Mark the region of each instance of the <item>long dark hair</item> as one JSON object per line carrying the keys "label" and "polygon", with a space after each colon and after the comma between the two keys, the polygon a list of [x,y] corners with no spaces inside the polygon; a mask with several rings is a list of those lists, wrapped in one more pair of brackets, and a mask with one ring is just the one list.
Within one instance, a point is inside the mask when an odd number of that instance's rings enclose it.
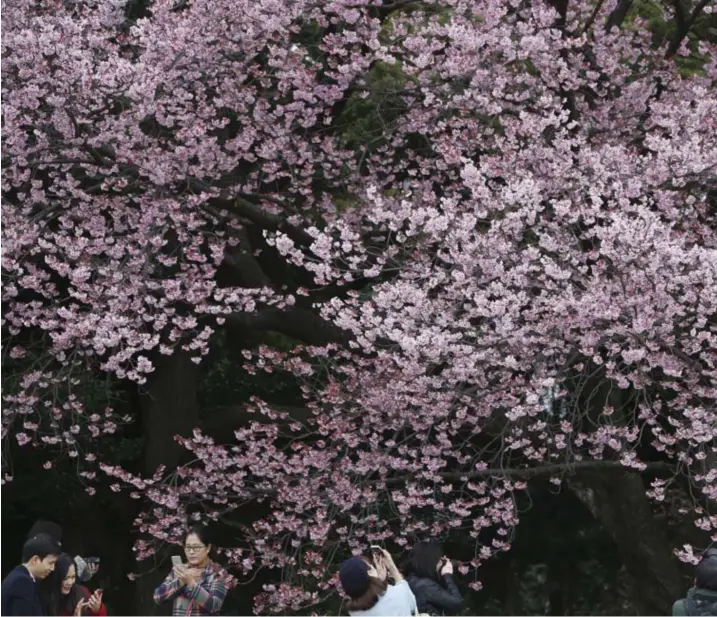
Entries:
{"label": "long dark hair", "polygon": [[38,519],[33,525],[28,534],[27,538],[28,540],[40,534],[45,534],[51,537],[57,544],[61,546],[63,533],[60,525],[53,521]]}
{"label": "long dark hair", "polygon": [[378,602],[381,596],[386,592],[388,585],[386,581],[369,575],[368,580],[368,586],[365,592],[357,598],[351,598],[347,603],[347,607],[350,612],[361,611],[365,611],[374,607]]}
{"label": "long dark hair", "polygon": [[412,550],[409,568],[410,572],[417,577],[422,578],[428,578],[438,581],[440,578],[438,572],[438,564],[444,556],[443,546],[439,543],[435,542],[420,542]]}
{"label": "long dark hair", "polygon": [[76,567],[73,557],[66,553],[62,553],[56,562],[54,571],[43,581],[38,585],[38,589],[48,610],[50,615],[58,615],[62,612],[70,614],[74,614],[78,601],[86,599],[85,595],[79,585],[76,582],[72,587],[68,595],[62,595],[62,583],[71,567]]}

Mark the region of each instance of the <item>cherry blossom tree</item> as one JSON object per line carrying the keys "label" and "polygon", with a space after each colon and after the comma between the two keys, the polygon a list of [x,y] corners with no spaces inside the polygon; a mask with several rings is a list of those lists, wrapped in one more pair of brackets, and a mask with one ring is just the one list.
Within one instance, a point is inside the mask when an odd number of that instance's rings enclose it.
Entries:
{"label": "cherry blossom tree", "polygon": [[[141,387],[185,388],[163,365],[201,363],[218,331],[279,331],[296,341],[289,349],[246,344],[246,371],[292,376],[301,385],[305,407],[288,412],[256,397],[241,428],[219,441],[191,428],[199,418],[150,409],[152,438],[174,439],[193,456],[186,466],[173,457],[154,458],[141,477],[85,454],[86,473],[146,500],[137,552],[143,558],[177,537],[189,514],[225,521],[245,505],[263,503],[271,513],[242,528],[242,546],[226,551],[240,578],[262,567],[280,570],[282,580],[255,600],[257,612],[298,610],[334,592],[336,559],[371,543],[389,541],[408,547],[416,537],[461,532],[475,544],[475,558],[462,566],[480,587],[480,564],[508,547],[519,518],[514,499],[539,474],[559,484],[582,470],[603,473],[631,498],[661,502],[672,486],[688,487],[693,499],[688,512],[707,537],[717,538],[717,367],[717,209],[717,113],[715,49],[689,34],[714,8],[710,2],[653,4],[672,29],[658,42],[632,2],[262,0],[129,3],[4,1],[3,348],[21,376],[4,398],[3,439],[62,447],[77,457],[77,441],[116,431],[118,418],[75,393],[80,381],[102,375]],[[676,592],[669,557],[654,565],[671,580],[653,606],[661,610]],[[604,482],[574,486],[589,503],[605,493]],[[685,57],[700,65],[684,71]]]}

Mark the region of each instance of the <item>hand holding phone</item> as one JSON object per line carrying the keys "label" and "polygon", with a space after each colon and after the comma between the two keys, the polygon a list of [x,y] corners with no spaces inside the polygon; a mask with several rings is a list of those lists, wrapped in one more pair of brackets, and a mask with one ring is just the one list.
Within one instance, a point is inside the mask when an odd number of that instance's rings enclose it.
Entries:
{"label": "hand holding phone", "polygon": [[102,605],[102,590],[98,589],[93,593],[87,601],[86,607],[93,613],[99,613]]}
{"label": "hand holding phone", "polygon": [[453,575],[454,571],[452,560],[445,558],[444,557],[439,565],[439,571],[440,575]]}
{"label": "hand holding phone", "polygon": [[385,560],[384,556],[384,552],[382,548],[376,545],[370,545],[369,549],[371,556],[372,562],[373,560],[374,565],[378,565],[382,564]]}
{"label": "hand holding phone", "polygon": [[83,609],[88,606],[88,602],[84,600],[79,600],[75,608],[74,613],[73,613],[75,617],[81,617]]}

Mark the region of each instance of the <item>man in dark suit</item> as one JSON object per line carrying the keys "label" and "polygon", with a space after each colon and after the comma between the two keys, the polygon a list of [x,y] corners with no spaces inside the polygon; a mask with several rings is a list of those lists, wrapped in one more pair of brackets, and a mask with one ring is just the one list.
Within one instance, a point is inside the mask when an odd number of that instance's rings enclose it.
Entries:
{"label": "man in dark suit", "polygon": [[36,587],[36,581],[44,579],[53,571],[61,550],[57,542],[46,534],[39,534],[24,543],[22,554],[22,565],[17,567],[3,580],[1,590],[1,612],[3,616],[27,616],[44,615],[42,605]]}

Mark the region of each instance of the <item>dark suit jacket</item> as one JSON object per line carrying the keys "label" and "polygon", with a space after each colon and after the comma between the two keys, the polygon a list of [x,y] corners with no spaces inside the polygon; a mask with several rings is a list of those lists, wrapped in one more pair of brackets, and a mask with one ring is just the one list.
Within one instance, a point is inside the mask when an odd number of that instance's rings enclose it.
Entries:
{"label": "dark suit jacket", "polygon": [[2,582],[1,593],[1,610],[3,616],[40,616],[44,614],[35,583],[25,566],[21,565],[12,570]]}

